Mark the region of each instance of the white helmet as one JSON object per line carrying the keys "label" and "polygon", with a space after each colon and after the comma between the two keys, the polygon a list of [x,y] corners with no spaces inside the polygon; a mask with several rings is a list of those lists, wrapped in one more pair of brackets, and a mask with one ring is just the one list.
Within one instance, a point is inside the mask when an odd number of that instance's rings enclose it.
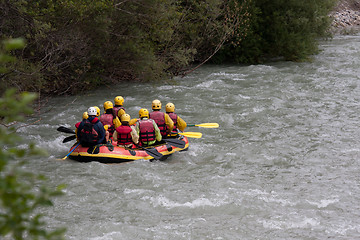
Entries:
{"label": "white helmet", "polygon": [[92,107],[89,107],[88,111],[87,111],[89,116],[96,116],[97,115],[97,111],[96,108]]}

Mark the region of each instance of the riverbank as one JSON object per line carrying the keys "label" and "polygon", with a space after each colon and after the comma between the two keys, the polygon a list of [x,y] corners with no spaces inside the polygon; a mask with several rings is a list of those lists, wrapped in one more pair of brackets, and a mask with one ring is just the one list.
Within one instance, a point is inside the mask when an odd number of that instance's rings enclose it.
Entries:
{"label": "riverbank", "polygon": [[330,13],[330,16],[334,18],[333,19],[330,30],[333,34],[352,34],[360,32],[360,1],[354,0],[340,0],[335,8],[333,12]]}

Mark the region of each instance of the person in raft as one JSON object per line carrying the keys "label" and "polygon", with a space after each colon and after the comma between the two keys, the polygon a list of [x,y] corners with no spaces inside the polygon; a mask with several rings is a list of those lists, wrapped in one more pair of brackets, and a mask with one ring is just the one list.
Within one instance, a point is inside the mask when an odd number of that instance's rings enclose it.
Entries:
{"label": "person in raft", "polygon": [[104,104],[104,110],[105,112],[100,116],[100,120],[104,127],[107,128],[108,133],[106,133],[106,142],[108,142],[110,137],[112,137],[113,134],[115,129],[116,128],[121,125],[120,121],[119,121],[118,117],[113,115],[113,105],[111,101],[106,101]]}
{"label": "person in raft", "polygon": [[121,126],[118,127],[114,132],[113,137],[113,141],[117,141],[117,145],[119,146],[123,146],[127,148],[131,148],[133,145],[133,143],[138,144],[139,140],[139,138],[138,134],[135,129],[135,126],[129,126],[130,116],[131,115],[124,113],[121,117]]}
{"label": "person in raft", "polygon": [[172,103],[167,103],[165,107],[166,112],[172,120],[174,122],[174,126],[172,131],[170,134],[170,136],[177,136],[178,131],[179,131],[183,132],[187,126],[186,122],[175,113],[175,105]]}
{"label": "person in raft", "polygon": [[101,113],[100,110],[101,109],[97,106],[94,106],[94,108],[95,108],[97,112],[96,117],[99,117]]}
{"label": "person in raft", "polygon": [[149,118],[149,113],[147,109],[144,108],[139,110],[139,118],[136,124],[135,128],[139,136],[139,141],[141,145],[145,146],[149,146],[154,145],[156,141],[160,142],[162,140],[162,136],[160,131],[157,125],[154,120],[150,119]]}
{"label": "person in raft", "polygon": [[82,146],[89,147],[97,145],[103,143],[105,139],[105,131],[104,127],[97,117],[96,116],[97,113],[95,108],[94,107],[90,107],[87,112],[88,114],[88,118],[83,120],[79,125],[77,129],[77,137],[79,141]]}
{"label": "person in raft", "polygon": [[114,115],[119,117],[120,120],[121,118],[121,116],[126,113],[125,110],[124,106],[123,108],[124,98],[122,96],[118,96],[114,98],[115,107],[114,105],[113,109]]}
{"label": "person in raft", "polygon": [[168,114],[165,113],[160,111],[161,109],[161,103],[159,100],[155,99],[152,103],[152,109],[153,111],[149,114],[149,118],[154,120],[158,126],[160,130],[162,137],[166,137],[169,133],[170,134],[173,129],[174,125],[174,123]]}
{"label": "person in raft", "polygon": [[78,128],[81,123],[83,121],[87,119],[89,118],[87,117],[89,117],[87,112],[84,112],[82,116],[82,121],[78,122],[78,123],[75,124],[75,129],[76,127],[75,132],[75,133],[77,141],[79,141],[78,137],[77,136]]}

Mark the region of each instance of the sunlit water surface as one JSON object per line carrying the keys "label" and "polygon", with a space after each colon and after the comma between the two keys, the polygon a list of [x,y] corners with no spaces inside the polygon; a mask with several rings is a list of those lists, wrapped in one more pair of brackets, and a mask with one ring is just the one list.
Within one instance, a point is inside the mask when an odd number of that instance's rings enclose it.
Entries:
{"label": "sunlit water surface", "polygon": [[[54,199],[54,206],[43,210],[50,227],[67,227],[66,239],[75,240],[151,239],[360,239],[360,160],[359,134],[360,94],[359,84],[360,68],[360,36],[339,36],[320,45],[323,52],[314,57],[314,62],[301,63],[279,62],[263,65],[240,66],[232,65],[218,66],[204,66],[185,78],[179,78],[166,83],[126,83],[101,89],[79,96],[51,99],[42,110],[41,121],[31,126],[20,129],[20,134],[35,142],[39,146],[48,150],[51,157],[32,159],[26,168],[34,172],[45,174],[49,179],[50,186],[66,183],[67,187],[63,196]],[[165,162],[151,162],[143,160],[119,165],[108,165],[97,163],[80,163],[69,160],[63,161],[56,160],[66,155],[73,142],[63,144],[62,140],[69,135],[55,131],[57,127],[62,125],[73,129],[89,106],[97,105],[101,107],[106,100],[111,100],[118,95],[124,96],[126,110],[134,118],[142,107],[151,108],[151,101],[157,97],[164,105],[170,101],[175,103],[177,112],[190,124],[216,122],[221,125],[219,129],[190,128],[186,130],[203,132],[202,139],[190,139],[189,151],[175,154]],[[38,116],[28,122],[37,121]]]}

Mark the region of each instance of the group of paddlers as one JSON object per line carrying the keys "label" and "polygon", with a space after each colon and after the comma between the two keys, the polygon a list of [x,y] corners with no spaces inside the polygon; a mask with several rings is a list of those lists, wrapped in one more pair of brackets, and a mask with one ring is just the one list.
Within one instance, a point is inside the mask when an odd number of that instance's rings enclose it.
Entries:
{"label": "group of paddlers", "polygon": [[179,132],[183,132],[187,125],[186,122],[175,113],[175,105],[172,103],[167,103],[165,108],[166,113],[161,111],[162,103],[156,99],[152,101],[152,113],[145,108],[140,109],[139,114],[139,118],[131,118],[123,106],[124,99],[121,95],[114,98],[114,104],[110,101],[104,102],[104,113],[100,115],[100,108],[96,106],[88,108],[87,112],[83,112],[83,120],[75,125],[77,138],[81,145],[90,147],[100,144],[111,144],[116,141],[118,146],[123,146],[127,148],[131,148],[135,145],[147,146],[151,146],[165,138],[177,136]]}

